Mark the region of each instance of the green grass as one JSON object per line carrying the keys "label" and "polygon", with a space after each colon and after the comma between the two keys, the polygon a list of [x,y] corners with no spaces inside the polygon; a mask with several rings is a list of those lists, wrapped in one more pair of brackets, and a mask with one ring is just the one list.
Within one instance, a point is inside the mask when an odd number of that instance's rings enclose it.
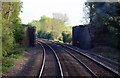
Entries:
{"label": "green grass", "polygon": [[6,72],[8,69],[14,65],[14,60],[18,60],[22,59],[22,56],[21,56],[24,51],[28,49],[27,48],[26,46],[22,46],[17,44],[13,47],[15,48],[10,52],[11,53],[6,56],[2,57],[2,72]]}
{"label": "green grass", "polygon": [[0,66],[0,73],[2,73],[2,66]]}

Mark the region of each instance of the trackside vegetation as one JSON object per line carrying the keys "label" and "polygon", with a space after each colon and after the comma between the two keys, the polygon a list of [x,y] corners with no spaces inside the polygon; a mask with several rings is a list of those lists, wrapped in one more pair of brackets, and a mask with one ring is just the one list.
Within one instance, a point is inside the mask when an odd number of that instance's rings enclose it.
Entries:
{"label": "trackside vegetation", "polygon": [[2,17],[1,23],[2,21],[2,46],[1,45],[0,47],[2,47],[2,70],[4,72],[13,65],[14,61],[13,63],[13,60],[18,59],[21,57],[22,56],[20,56],[23,51],[27,49],[26,48],[24,45],[24,47],[20,45],[21,41],[23,38],[23,30],[21,24],[21,18],[20,20],[19,15],[21,11],[22,6],[22,2],[18,1],[20,2],[2,2],[2,8],[1,8],[2,10],[1,15],[2,13],[1,19]]}

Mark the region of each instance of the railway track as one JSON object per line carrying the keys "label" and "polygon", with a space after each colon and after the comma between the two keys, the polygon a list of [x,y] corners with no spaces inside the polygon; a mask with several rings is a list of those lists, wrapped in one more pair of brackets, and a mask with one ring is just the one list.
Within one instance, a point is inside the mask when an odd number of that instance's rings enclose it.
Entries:
{"label": "railway track", "polygon": [[[62,59],[61,61],[63,61],[64,60],[65,62],[63,62],[63,70],[64,70],[63,72],[66,71],[68,72],[68,78],[69,76],[78,76],[78,77],[86,76],[87,77],[97,78],[96,74],[90,70],[86,65],[79,60],[78,58],[74,56],[74,55],[68,52],[67,50],[65,50],[66,52],[64,52],[64,54],[62,53],[61,56],[59,57],[60,58]],[[68,70],[65,69],[65,70],[64,70],[64,65],[65,65],[65,67],[67,67]],[[62,47],[59,46],[59,49],[63,49]],[[76,70],[77,72],[73,71],[73,70]],[[74,65],[76,66],[74,67]],[[68,71],[71,70],[71,71]],[[62,56],[64,56],[62,57]],[[66,62],[67,61],[67,63]],[[76,65],[76,64],[78,64]],[[79,70],[79,69],[81,69]],[[66,52],[67,52],[67,53]],[[59,54],[60,55],[60,54]],[[63,58],[64,57],[64,58]],[[78,70],[78,71],[77,70]],[[81,73],[82,73],[82,74]],[[66,76],[66,75],[65,76]]]}
{"label": "railway track", "polygon": [[[101,62],[102,65],[106,67],[110,70],[119,75],[120,77],[120,69],[119,71],[120,67],[120,63],[113,61],[100,55],[98,55],[92,52],[87,52],[89,51],[82,50],[78,48],[67,44],[68,45],[64,44],[67,46],[69,47],[67,48],[72,48],[73,49],[78,52],[80,51],[86,55],[90,57],[92,57],[92,59],[96,59],[94,60]],[[76,49],[74,49],[74,48],[75,48]]]}
{"label": "railway track", "polygon": [[[119,74],[116,73],[105,66],[100,62],[95,60],[95,59],[92,58],[87,55],[86,55],[75,50],[71,48],[61,44],[56,43],[52,44],[51,42],[44,40],[46,41],[42,40],[44,41],[42,42],[47,42],[43,44],[45,44],[51,48],[56,54],[57,55],[58,55],[59,60],[61,64],[62,74],[62,78],[64,74],[65,78],[67,76],[81,76],[83,75],[76,73],[79,71],[75,72],[75,71],[79,69],[79,67],[83,67],[82,68],[79,72],[85,73],[85,72],[89,73],[89,75],[87,74],[85,75],[84,73],[84,76],[89,76],[94,77],[94,78],[103,76],[108,77],[119,77]],[[77,66],[79,62],[79,66],[77,68]],[[76,65],[76,67],[75,67],[71,65]],[[66,52],[61,51],[63,50]]]}
{"label": "railway track", "polygon": [[56,48],[49,44],[51,47],[51,48],[55,48],[53,49],[57,51],[57,54],[60,60],[62,66],[64,77],[68,77],[75,76],[79,77],[86,76],[94,78],[96,78],[95,74],[91,71],[89,69],[88,71],[88,67],[87,69],[84,64],[83,64],[77,59],[75,57],[73,58],[74,57],[70,55],[65,52],[64,53],[64,49],[62,52],[62,47],[57,48],[59,47]]}
{"label": "railway track", "polygon": [[86,55],[71,48],[61,44],[56,43],[58,44],[56,45],[59,45],[63,47],[64,50],[65,48],[65,51],[74,57],[80,59],[78,60],[82,60],[80,61],[85,64],[95,75],[95,76],[99,77],[100,76],[108,76],[119,77],[120,76],[119,73],[115,72],[109,69],[111,68],[107,67],[100,62],[95,60],[95,59],[92,58],[87,55]]}
{"label": "railway track", "polygon": [[63,75],[61,65],[57,55],[53,49],[48,45],[42,42],[37,42],[42,46],[43,50],[43,60],[40,71],[39,76],[39,78],[46,77],[59,77],[63,78]]}
{"label": "railway track", "polygon": [[[65,50],[62,46],[62,49],[64,49],[66,53],[67,52],[71,57],[72,55],[72,59],[73,58],[77,61],[78,61],[80,65],[81,63],[83,67],[84,65],[84,69],[85,67],[88,72],[89,70],[89,73],[93,74],[91,76],[95,77],[96,78],[97,78],[97,75],[89,68],[80,60],[79,61],[79,57],[78,59],[74,54],[70,53],[66,48]],[[55,45],[57,45],[56,43]],[[61,47],[60,45],[59,47]]]}

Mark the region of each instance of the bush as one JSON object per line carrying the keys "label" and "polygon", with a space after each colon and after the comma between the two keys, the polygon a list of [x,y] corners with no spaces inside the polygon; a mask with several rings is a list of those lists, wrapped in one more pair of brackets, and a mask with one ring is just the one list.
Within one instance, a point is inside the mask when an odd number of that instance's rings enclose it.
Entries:
{"label": "bush", "polygon": [[37,36],[38,38],[42,38],[46,39],[51,40],[53,39],[53,35],[54,34],[43,31],[39,31]]}
{"label": "bush", "polygon": [[62,31],[63,41],[65,43],[71,43],[72,39],[72,36],[70,32],[66,31],[64,31],[63,33]]}
{"label": "bush", "polygon": [[2,25],[2,52],[3,56],[5,56],[12,50],[10,49],[14,49],[13,48],[14,42],[13,44],[14,41],[13,32],[11,28],[11,24],[7,21],[4,19],[3,18]]}
{"label": "bush", "polygon": [[23,38],[24,34],[23,30],[21,25],[17,24],[19,25],[15,26],[13,34],[14,34],[14,38],[16,43],[20,43]]}
{"label": "bush", "polygon": [[15,58],[16,59],[20,59],[21,57],[21,53],[22,55],[23,51],[27,50],[27,47],[26,46],[22,46],[18,44],[15,44],[13,50],[9,52],[6,56],[2,57],[2,71],[4,72],[8,70],[9,68],[13,66]]}
{"label": "bush", "polygon": [[9,57],[3,57],[2,60],[2,71],[4,72],[9,68],[12,66],[13,66],[13,60]]}

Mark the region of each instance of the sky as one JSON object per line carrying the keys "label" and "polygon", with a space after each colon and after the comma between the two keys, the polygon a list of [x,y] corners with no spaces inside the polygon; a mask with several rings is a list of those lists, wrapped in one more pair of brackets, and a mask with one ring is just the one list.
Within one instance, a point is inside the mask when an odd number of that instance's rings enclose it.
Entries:
{"label": "sky", "polygon": [[82,24],[81,22],[83,15],[83,5],[86,0],[20,0],[23,2],[23,6],[22,11],[23,11],[20,15],[23,24],[27,24],[27,23],[32,21],[33,20],[40,20],[41,16],[43,16],[44,15],[52,18],[53,17],[52,14],[55,13],[60,13],[65,14],[67,15],[69,19],[68,21],[68,25],[70,25],[74,26]]}

